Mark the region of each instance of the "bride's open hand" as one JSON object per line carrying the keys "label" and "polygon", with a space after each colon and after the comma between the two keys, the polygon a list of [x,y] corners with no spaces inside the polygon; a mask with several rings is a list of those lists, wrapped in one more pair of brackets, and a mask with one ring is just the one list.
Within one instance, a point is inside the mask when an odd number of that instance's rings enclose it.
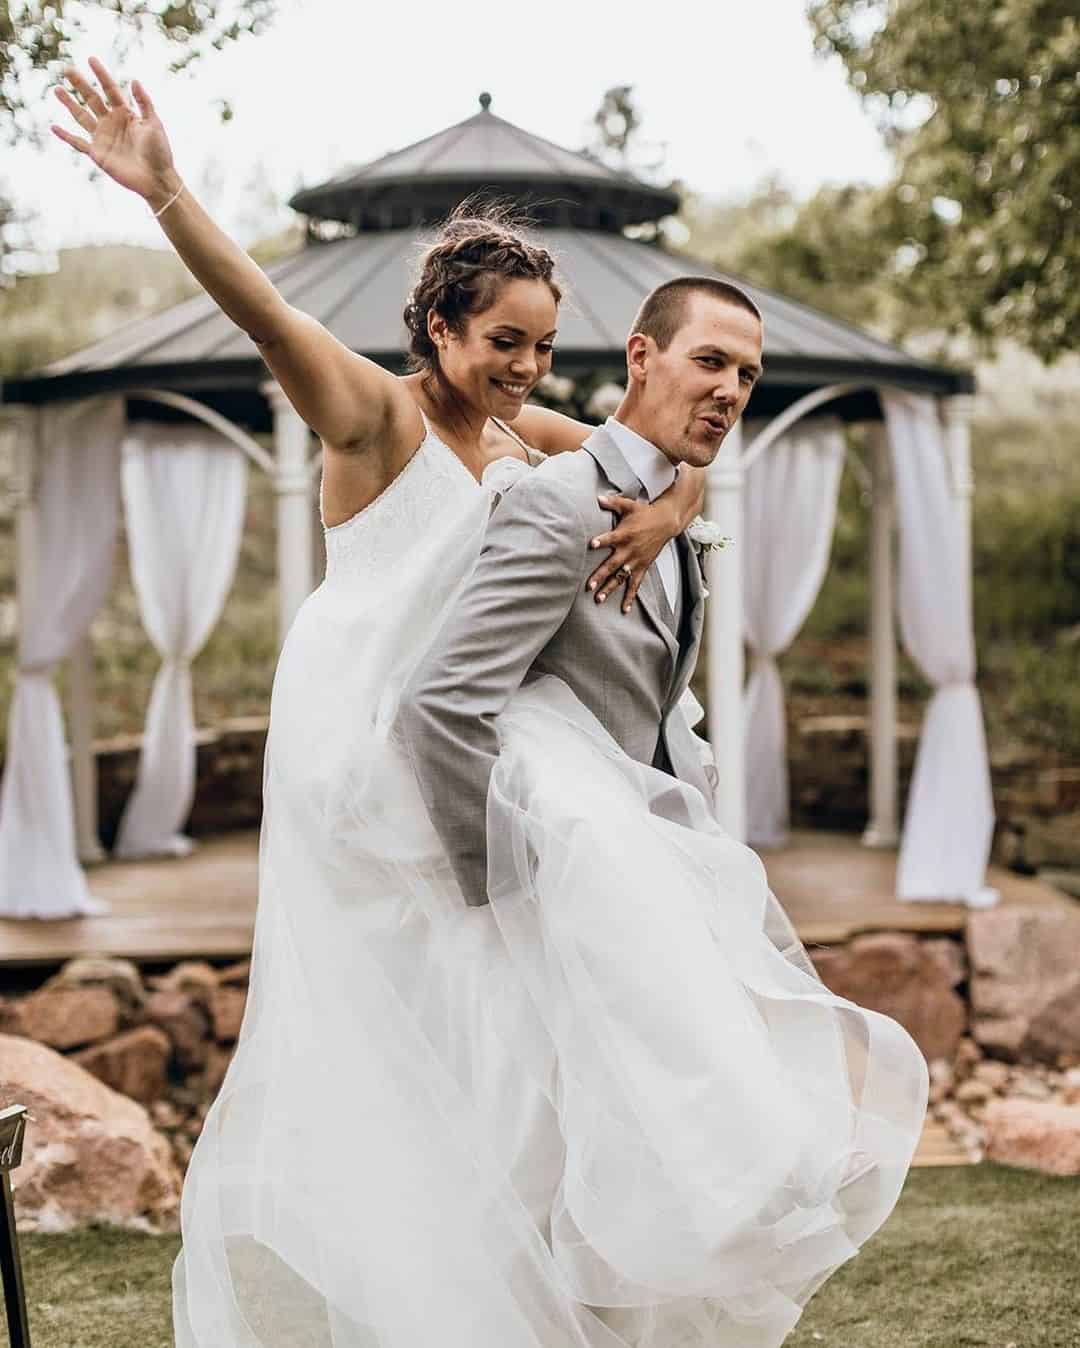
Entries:
{"label": "bride's open hand", "polygon": [[80,153],[88,156],[105,174],[157,207],[179,187],[168,137],[147,93],[137,80],[130,85],[135,107],[131,106],[117,82],[101,62],[91,57],[89,65],[97,79],[97,86],[75,66],[66,68],[64,74],[68,87],[60,84],[54,93],[87,136],[77,135],[56,124],[51,127],[55,135]]}

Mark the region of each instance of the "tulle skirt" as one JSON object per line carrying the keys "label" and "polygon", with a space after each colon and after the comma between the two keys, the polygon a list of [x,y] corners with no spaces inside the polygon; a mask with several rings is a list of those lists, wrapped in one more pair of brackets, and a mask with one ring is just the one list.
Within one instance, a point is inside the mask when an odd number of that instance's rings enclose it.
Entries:
{"label": "tulle skirt", "polygon": [[352,688],[356,705],[367,709],[343,746],[332,737],[322,698],[297,715],[302,669],[284,662],[275,697],[288,696],[290,714],[271,723],[252,988],[238,1050],[192,1159],[183,1197],[183,1249],[174,1273],[174,1318],[178,1348],[251,1345],[388,1348],[768,1348],[781,1344],[814,1291],[882,1224],[896,1201],[921,1130],[928,1085],[924,1059],[902,1027],[827,992],[771,892],[759,858],[725,834],[698,792],[627,758],[563,683],[546,677],[522,689],[500,721],[501,751],[488,799],[489,906],[467,908],[427,816],[383,700]]}

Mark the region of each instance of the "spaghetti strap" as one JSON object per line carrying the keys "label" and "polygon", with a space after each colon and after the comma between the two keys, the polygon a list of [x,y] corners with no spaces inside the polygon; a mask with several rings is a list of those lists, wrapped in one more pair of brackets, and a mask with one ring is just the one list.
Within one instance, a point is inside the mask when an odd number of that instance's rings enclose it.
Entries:
{"label": "spaghetti strap", "polygon": [[530,463],[534,465],[547,457],[543,452],[530,445],[506,423],[491,415],[490,420],[513,439],[525,452]]}

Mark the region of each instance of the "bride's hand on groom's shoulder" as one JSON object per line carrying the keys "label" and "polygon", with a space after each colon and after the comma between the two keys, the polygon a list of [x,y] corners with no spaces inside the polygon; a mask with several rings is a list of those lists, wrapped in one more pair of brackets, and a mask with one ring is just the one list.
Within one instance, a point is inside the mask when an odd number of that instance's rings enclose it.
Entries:
{"label": "bride's hand on groom's shoulder", "polygon": [[586,584],[600,604],[623,586],[622,611],[629,614],[645,574],[665,546],[681,529],[681,514],[673,503],[661,498],[652,503],[619,495],[598,497],[601,508],[619,515],[619,522],[614,528],[593,538],[589,544],[592,549],[610,548],[608,556],[593,572]]}

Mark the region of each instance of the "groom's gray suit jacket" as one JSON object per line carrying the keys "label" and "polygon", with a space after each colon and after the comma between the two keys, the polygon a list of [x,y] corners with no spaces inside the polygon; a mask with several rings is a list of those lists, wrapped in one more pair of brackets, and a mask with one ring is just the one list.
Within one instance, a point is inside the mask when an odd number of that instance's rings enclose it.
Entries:
{"label": "groom's gray suit jacket", "polygon": [[433,824],[446,848],[467,903],[477,905],[487,902],[486,802],[490,777],[499,749],[495,720],[520,685],[546,673],[563,679],[630,757],[665,770],[711,796],[696,739],[678,705],[696,663],[703,628],[704,590],[699,563],[683,535],[677,541],[681,564],[680,625],[670,607],[655,564],[646,574],[631,614],[623,615],[618,595],[599,606],[585,584],[601,555],[589,549],[589,540],[611,526],[611,516],[597,505],[597,495],[618,493],[637,499],[642,485],[610,436],[599,428],[578,452],[558,454],[522,476],[506,491],[491,515],[478,561],[446,623],[403,693],[399,722]]}

